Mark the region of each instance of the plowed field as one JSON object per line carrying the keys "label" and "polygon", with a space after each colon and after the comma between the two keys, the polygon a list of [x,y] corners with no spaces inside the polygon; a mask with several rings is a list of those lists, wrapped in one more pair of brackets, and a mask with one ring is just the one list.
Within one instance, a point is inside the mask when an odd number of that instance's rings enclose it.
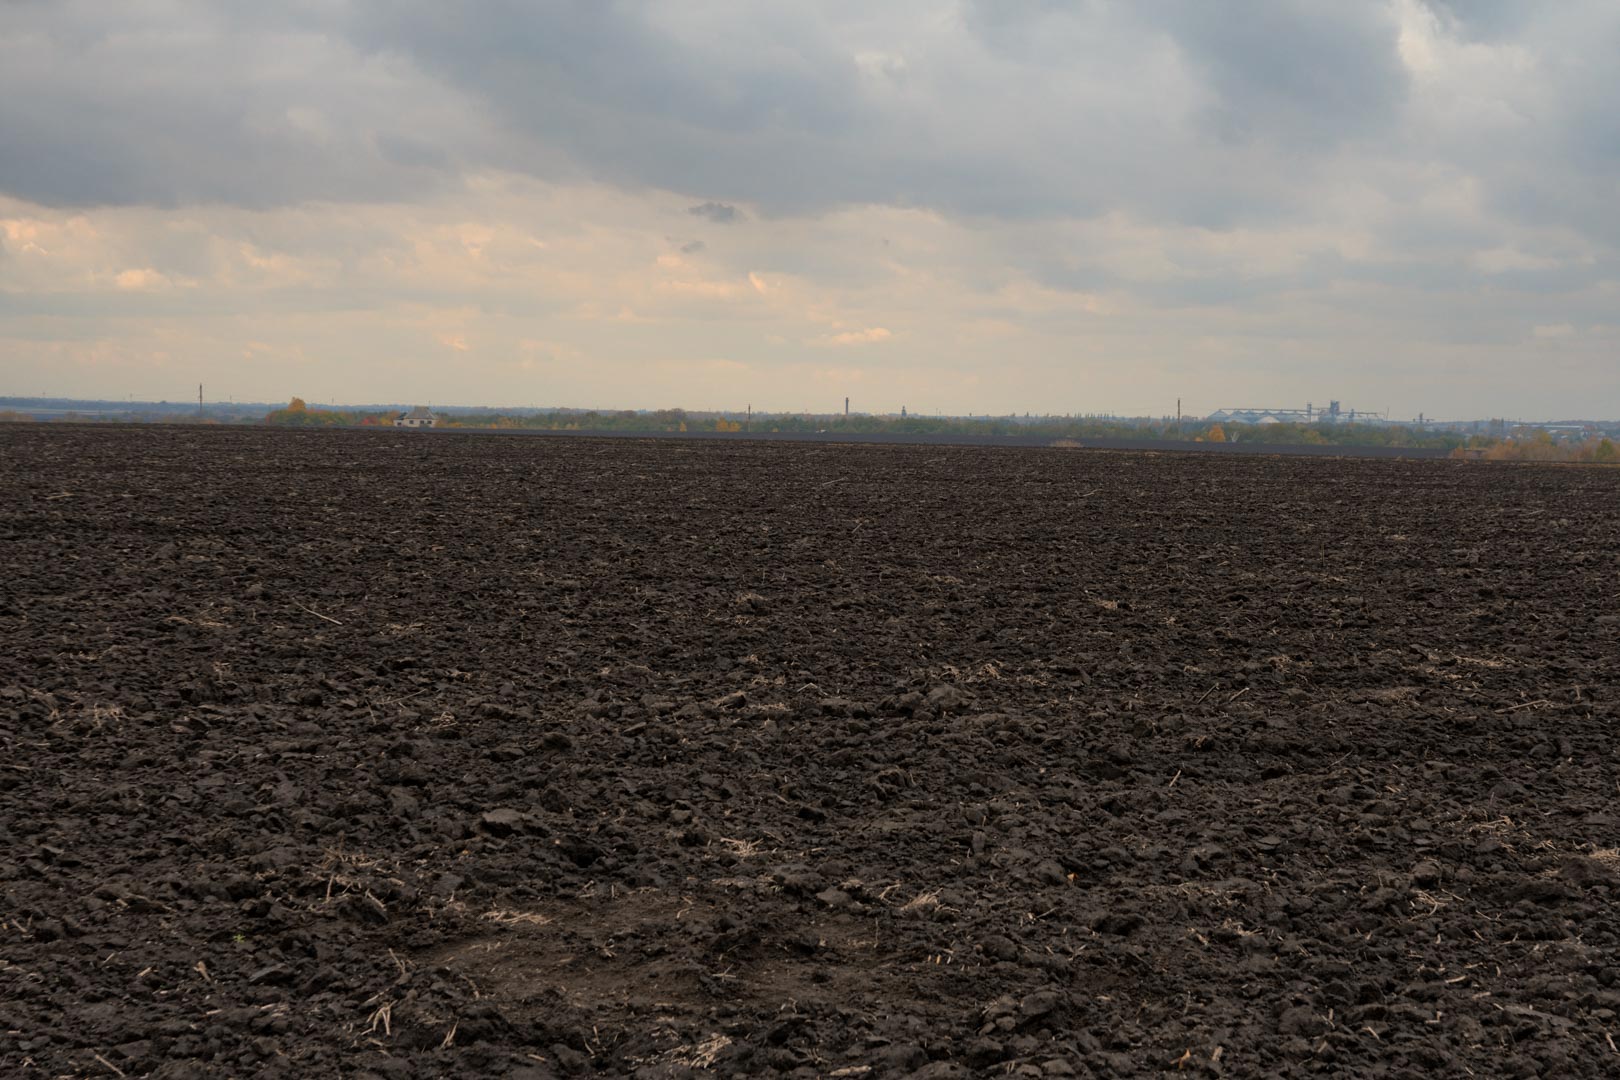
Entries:
{"label": "plowed field", "polygon": [[1620,470],[1023,450],[504,439],[440,434],[6,426],[0,442],[0,1075],[204,1076],[901,1075],[1613,1075],[1620,1070],[1620,757]]}

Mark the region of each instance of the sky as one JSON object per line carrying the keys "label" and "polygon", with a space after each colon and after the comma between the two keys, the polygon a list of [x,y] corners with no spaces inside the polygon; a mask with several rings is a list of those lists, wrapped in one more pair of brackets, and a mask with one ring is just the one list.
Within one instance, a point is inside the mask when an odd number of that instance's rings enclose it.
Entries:
{"label": "sky", "polygon": [[1197,0],[488,0],[291,0],[276,4],[171,0],[0,0],[0,394],[110,398],[262,401],[837,411],[953,413],[1165,414],[1326,402],[1403,417],[1620,418],[1620,6],[1609,0],[1252,0],[1230,5]]}

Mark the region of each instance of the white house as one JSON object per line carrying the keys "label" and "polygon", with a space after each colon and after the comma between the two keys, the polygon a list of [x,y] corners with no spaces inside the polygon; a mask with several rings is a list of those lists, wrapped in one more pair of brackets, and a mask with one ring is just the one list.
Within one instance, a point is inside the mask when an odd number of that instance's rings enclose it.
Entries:
{"label": "white house", "polygon": [[408,413],[402,415],[394,421],[394,426],[404,428],[431,428],[436,426],[438,418],[425,407],[417,406]]}

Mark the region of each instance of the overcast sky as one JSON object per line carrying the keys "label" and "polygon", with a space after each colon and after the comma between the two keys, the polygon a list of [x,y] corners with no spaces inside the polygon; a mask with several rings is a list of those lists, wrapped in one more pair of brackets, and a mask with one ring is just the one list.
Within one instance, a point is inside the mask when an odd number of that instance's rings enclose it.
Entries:
{"label": "overcast sky", "polygon": [[1146,0],[782,0],[490,0],[290,0],[281,4],[0,0],[0,393],[183,400],[201,383],[217,399],[716,408],[896,411],[1164,413],[1327,401],[1401,416],[1620,417],[1620,7],[1611,0],[1398,0],[1394,2]]}

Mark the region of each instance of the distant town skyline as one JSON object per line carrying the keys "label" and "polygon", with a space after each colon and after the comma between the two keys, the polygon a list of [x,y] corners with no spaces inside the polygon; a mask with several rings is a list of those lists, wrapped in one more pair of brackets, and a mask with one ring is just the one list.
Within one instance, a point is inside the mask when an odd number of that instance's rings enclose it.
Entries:
{"label": "distant town skyline", "polygon": [[[498,416],[598,414],[602,416],[683,414],[693,418],[836,418],[840,416],[880,419],[1014,420],[1020,422],[1063,420],[1159,424],[1183,419],[1189,423],[1222,422],[1248,426],[1284,423],[1297,425],[1354,424],[1441,428],[1484,428],[1504,432],[1522,424],[1532,428],[1583,425],[1607,431],[1620,430],[1620,416],[1582,415],[1537,416],[1521,415],[1471,416],[1421,413],[1411,417],[1349,406],[1331,399],[1323,406],[1310,401],[1303,406],[1230,406],[1151,413],[1125,413],[1111,410],[938,412],[906,406],[863,408],[850,407],[782,409],[754,408],[750,402],[741,406],[664,406],[656,408],[633,408],[609,404],[432,402],[310,400],[294,396],[293,407],[344,415],[425,408],[441,414]],[[0,395],[0,413],[12,410],[42,418],[82,415],[104,419],[205,416],[230,418],[234,423],[284,411],[290,402],[243,399],[116,398]]]}
{"label": "distant town skyline", "polygon": [[838,412],[847,394],[863,412],[1164,414],[1328,403],[1405,417],[1620,417],[1620,208],[1616,202],[1619,8],[1590,0],[1551,5],[1415,0],[1346,5],[1266,0],[1244,5],[996,2],[571,4],[454,8],[419,0],[280,6],[65,3],[0,5],[0,395],[189,400],[201,381],[215,400],[371,402]]}

